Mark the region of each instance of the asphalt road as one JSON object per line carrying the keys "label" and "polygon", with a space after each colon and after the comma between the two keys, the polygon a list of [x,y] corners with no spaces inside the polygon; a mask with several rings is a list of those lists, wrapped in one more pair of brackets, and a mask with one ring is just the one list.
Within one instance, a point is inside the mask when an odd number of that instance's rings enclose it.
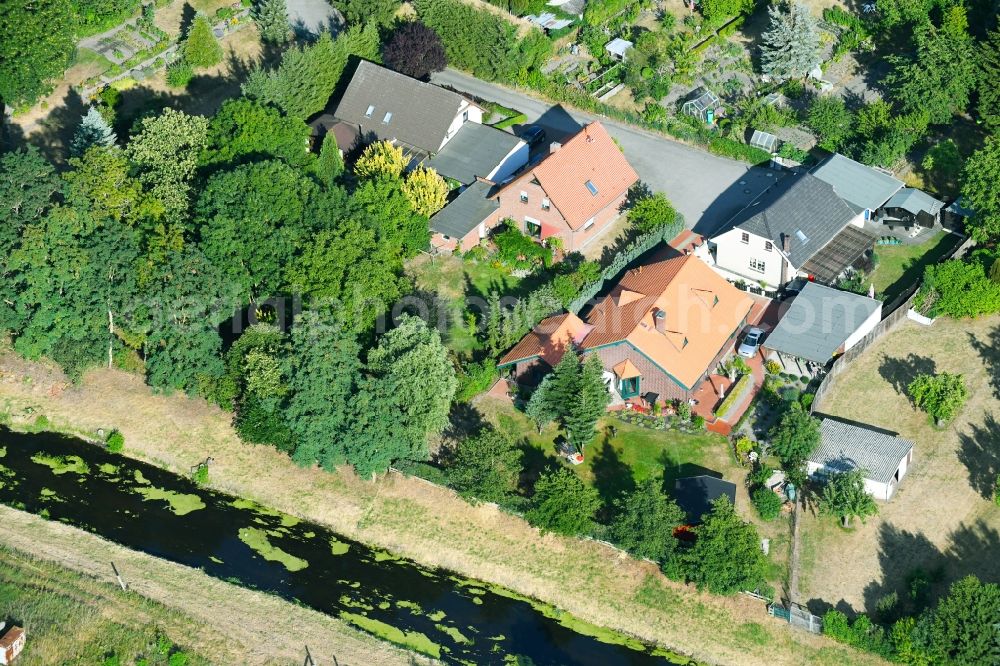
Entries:
{"label": "asphalt road", "polygon": [[542,126],[546,131],[548,141],[559,141],[576,132],[585,123],[598,119],[620,144],[628,160],[644,182],[655,191],[662,191],[685,217],[688,227],[706,236],[715,232],[733,215],[774,182],[780,173],[714,155],[641,129],[612,120],[577,111],[570,111],[515,90],[479,80],[466,74],[450,69],[431,76],[434,83],[518,110],[526,115],[529,123]]}

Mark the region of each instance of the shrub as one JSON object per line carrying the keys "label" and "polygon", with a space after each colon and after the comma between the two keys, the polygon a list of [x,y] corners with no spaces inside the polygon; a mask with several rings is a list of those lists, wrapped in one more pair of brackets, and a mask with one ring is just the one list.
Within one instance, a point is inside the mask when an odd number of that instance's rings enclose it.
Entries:
{"label": "shrub", "polygon": [[754,449],[754,442],[749,437],[742,435],[735,439],[733,443],[734,451],[738,460],[742,462],[746,459],[747,455]]}
{"label": "shrub", "polygon": [[714,137],[708,141],[708,148],[709,152],[726,157],[742,160],[755,164],[760,164],[769,162],[771,158],[770,153],[758,148],[730,139],[722,137]]}
{"label": "shrub", "polygon": [[421,478],[435,484],[443,486],[449,486],[449,481],[446,472],[440,468],[428,463],[402,459],[393,464],[393,467],[406,476],[413,476]]}
{"label": "shrub", "polygon": [[121,432],[117,430],[112,430],[108,435],[106,439],[106,446],[108,451],[114,453],[120,453],[124,448],[125,440]]}
{"label": "shrub", "polygon": [[499,376],[495,363],[487,359],[480,363],[474,363],[464,367],[457,377],[459,382],[455,397],[456,402],[466,402],[481,393],[489,389]]}
{"label": "shrub", "polygon": [[692,422],[695,428],[702,430],[706,428],[706,420],[704,416],[698,415],[693,418]]}
{"label": "shrub", "polygon": [[767,373],[772,375],[780,373],[782,367],[780,363],[772,359],[765,362],[765,368]]}
{"label": "shrub", "polygon": [[784,503],[781,497],[771,490],[765,487],[760,487],[753,492],[751,498],[753,504],[759,515],[763,520],[768,521],[774,520],[780,513]]}
{"label": "shrub", "polygon": [[815,398],[815,394],[809,393],[803,393],[800,397],[800,403],[804,409],[808,411],[811,407]]}
{"label": "shrub", "polygon": [[209,475],[209,467],[205,464],[200,464],[197,468],[192,476],[193,480],[197,485],[202,486],[208,483]]}
{"label": "shrub", "polygon": [[184,59],[180,59],[168,66],[166,72],[166,83],[173,88],[185,88],[194,77],[194,69]]}
{"label": "shrub", "polygon": [[921,373],[907,386],[907,392],[914,402],[915,406],[927,413],[939,423],[949,420],[961,409],[968,397],[968,390],[965,384],[963,375],[944,372],[936,375]]}
{"label": "shrub", "polygon": [[686,401],[681,400],[677,402],[676,409],[676,415],[681,419],[685,421],[690,420],[691,416],[691,408],[690,404]]}
{"label": "shrub", "polygon": [[1000,474],[998,474],[995,484],[993,493],[993,497],[994,503],[998,506],[1000,506]]}

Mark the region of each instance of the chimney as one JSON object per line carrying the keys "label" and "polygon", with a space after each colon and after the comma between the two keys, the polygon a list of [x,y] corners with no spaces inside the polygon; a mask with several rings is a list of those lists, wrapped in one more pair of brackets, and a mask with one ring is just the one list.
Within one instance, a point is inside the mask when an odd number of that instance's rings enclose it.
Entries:
{"label": "chimney", "polygon": [[556,153],[561,147],[562,145],[560,142],[554,141],[550,143],[550,154]]}
{"label": "chimney", "polygon": [[781,265],[781,285],[782,287],[789,282],[789,263],[787,257],[789,256],[791,245],[791,240],[790,236],[786,234],[782,234],[782,247],[783,255]]}
{"label": "chimney", "polygon": [[654,313],[654,317],[655,327],[656,331],[664,335],[666,331],[666,315],[665,311],[657,309]]}

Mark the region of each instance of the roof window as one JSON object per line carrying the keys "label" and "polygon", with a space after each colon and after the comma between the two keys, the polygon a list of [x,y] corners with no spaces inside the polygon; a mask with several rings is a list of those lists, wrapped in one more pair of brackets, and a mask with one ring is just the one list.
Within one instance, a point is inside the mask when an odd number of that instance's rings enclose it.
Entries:
{"label": "roof window", "polygon": [[591,180],[586,180],[585,185],[590,193],[595,196],[598,194],[598,189]]}
{"label": "roof window", "polygon": [[369,105],[366,111],[365,116],[371,118],[376,107],[374,105]]}
{"label": "roof window", "polygon": [[795,234],[798,239],[803,243],[805,243],[809,240],[807,236],[800,230],[796,230]]}
{"label": "roof window", "polygon": [[392,112],[387,112],[384,117],[383,119],[383,123],[388,125],[392,118]]}

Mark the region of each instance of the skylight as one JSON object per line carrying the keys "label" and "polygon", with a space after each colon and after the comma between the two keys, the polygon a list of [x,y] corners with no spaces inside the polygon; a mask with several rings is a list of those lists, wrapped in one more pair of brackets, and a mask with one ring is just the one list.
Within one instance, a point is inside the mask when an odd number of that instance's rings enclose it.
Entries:
{"label": "skylight", "polygon": [[366,111],[365,116],[370,118],[373,114],[375,107],[374,105],[369,105]]}
{"label": "skylight", "polygon": [[391,121],[392,117],[392,112],[387,112],[384,117],[383,119],[383,123],[387,124]]}
{"label": "skylight", "polygon": [[586,180],[585,184],[588,190],[592,195],[596,196],[598,193],[598,189],[591,180]]}
{"label": "skylight", "polygon": [[796,230],[795,234],[798,239],[803,243],[805,243],[809,240],[807,236],[800,230]]}

